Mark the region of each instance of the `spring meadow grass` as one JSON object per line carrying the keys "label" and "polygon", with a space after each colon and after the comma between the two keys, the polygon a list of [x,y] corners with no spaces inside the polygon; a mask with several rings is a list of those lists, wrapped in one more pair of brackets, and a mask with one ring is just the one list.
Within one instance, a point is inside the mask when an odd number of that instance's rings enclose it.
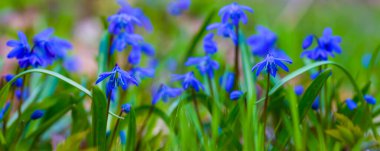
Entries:
{"label": "spring meadow grass", "polygon": [[[68,1],[48,0],[1,0],[0,5],[0,67],[1,71],[0,92],[0,150],[155,150],[298,150],[380,150],[379,128],[380,124],[379,89],[380,71],[380,31],[378,27],[380,23],[380,3],[373,1],[300,1],[294,0],[242,1],[169,0],[165,1],[147,0],[130,1],[124,0]],[[82,45],[89,45],[90,49],[84,49]]]}

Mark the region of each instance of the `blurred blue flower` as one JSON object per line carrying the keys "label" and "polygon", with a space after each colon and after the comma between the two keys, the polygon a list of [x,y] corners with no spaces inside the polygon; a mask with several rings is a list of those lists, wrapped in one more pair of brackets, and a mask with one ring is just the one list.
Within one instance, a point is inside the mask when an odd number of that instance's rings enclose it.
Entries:
{"label": "blurred blue flower", "polygon": [[297,96],[301,96],[304,90],[304,87],[302,85],[298,85],[294,87],[294,90]]}
{"label": "blurred blue flower", "polygon": [[15,95],[19,101],[20,100],[24,101],[28,98],[29,94],[29,88],[27,87],[25,87],[22,92],[21,89],[16,89],[15,91]]}
{"label": "blurred blue flower", "polygon": [[234,2],[231,4],[227,5],[220,9],[218,15],[222,17],[222,22],[225,23],[229,21],[230,18],[233,24],[238,25],[240,20],[242,23],[246,24],[247,22],[247,17],[244,11],[249,11],[247,12],[253,13],[253,9],[250,8],[250,7],[242,5],[237,4],[239,3]]}
{"label": "blurred blue flower", "polygon": [[234,30],[234,25],[232,23],[228,23],[229,22],[225,23],[215,23],[208,25],[206,29],[210,31],[211,30],[216,30],[218,36],[225,38],[231,38],[231,40],[235,43],[233,44],[237,44],[237,38],[236,34]]}
{"label": "blurred blue flower", "polygon": [[138,8],[134,8],[125,0],[117,0],[118,3],[121,7],[118,13],[127,14],[133,16],[138,19],[140,23],[139,25],[143,26],[148,32],[151,32],[153,29],[153,27],[149,18],[145,16],[145,15],[142,10]]}
{"label": "blurred blue flower", "polygon": [[128,103],[124,104],[121,106],[121,111],[127,114],[131,111],[131,109],[132,105]]}
{"label": "blurred blue flower", "polygon": [[122,145],[125,145],[126,143],[126,132],[123,130],[122,129],[119,133],[120,141]]}
{"label": "blurred blue flower", "polygon": [[[311,74],[310,77],[313,81],[314,80],[319,76],[322,71],[323,73],[323,69],[321,72],[318,71]],[[330,72],[329,76],[333,75],[332,74],[332,72]]]}
{"label": "blurred blue flower", "polygon": [[155,52],[154,51],[154,47],[147,43],[141,43],[138,45],[133,47],[128,57],[128,62],[134,65],[136,65],[140,63],[141,58],[141,54],[143,53],[148,56],[151,57],[153,57]]}
{"label": "blurred blue flower", "polygon": [[346,99],[345,102],[347,106],[350,110],[355,110],[353,109],[357,108],[357,104],[353,101],[355,100],[350,99]]}
{"label": "blurred blue flower", "polygon": [[72,45],[67,41],[59,38],[57,37],[53,37],[53,32],[55,31],[51,28],[48,28],[35,35],[33,40],[34,42],[34,47],[32,51],[36,51],[39,52],[49,60],[53,60],[57,58],[62,58],[66,56],[67,51],[72,49]]}
{"label": "blurred blue flower", "polygon": [[256,25],[257,34],[250,36],[247,40],[247,44],[251,47],[251,51],[253,55],[260,56],[264,57],[266,54],[270,53],[271,50],[275,49],[275,45],[277,40],[277,38],[276,34],[271,31],[267,28],[263,26],[259,25],[257,27]]}
{"label": "blurred blue flower", "polygon": [[193,65],[197,67],[200,71],[202,75],[206,74],[208,77],[212,78],[214,75],[214,70],[217,70],[219,67],[219,63],[213,60],[212,60],[210,56],[207,56],[203,57],[192,57],[188,58],[187,62],[184,64],[187,66],[193,66]]}
{"label": "blurred blue flower", "polygon": [[15,40],[10,40],[5,44],[8,46],[14,48],[8,53],[7,58],[14,58],[20,59],[24,57],[30,50],[30,46],[29,46],[27,38],[23,32],[19,31],[18,33],[19,41]]}
{"label": "blurred blue flower", "polygon": [[372,105],[376,104],[376,100],[373,96],[369,95],[365,95],[364,97],[366,101],[368,104],[372,104]]}
{"label": "blurred blue flower", "polygon": [[230,99],[234,101],[234,100],[238,100],[244,93],[242,91],[236,90],[234,91],[232,91],[230,95]]}
{"label": "blurred blue flower", "polygon": [[168,102],[169,97],[170,98],[174,98],[180,95],[181,95],[181,94],[183,90],[179,88],[172,88],[166,85],[162,84],[161,84],[157,92],[153,95],[152,104],[153,105],[155,105],[161,98],[165,103]]}
{"label": "blurred blue flower", "polygon": [[235,76],[233,72],[228,72],[226,73],[221,77],[219,81],[222,86],[227,92],[231,92],[234,85],[234,82]]}
{"label": "blurred blue flower", "polygon": [[196,79],[193,72],[188,72],[188,73],[181,75],[175,75],[177,74],[172,75],[172,81],[182,81],[182,87],[185,89],[189,89],[187,88],[191,87],[196,91],[198,92],[200,89],[204,89],[204,87],[201,82]]}
{"label": "blurred blue flower", "polygon": [[212,33],[210,33],[206,35],[203,40],[203,44],[204,50],[206,53],[207,54],[212,54],[216,53],[218,49],[217,47],[217,43],[214,41],[213,40],[214,34]]}
{"label": "blurred blue flower", "polygon": [[314,110],[318,110],[320,105],[319,106],[320,102],[320,98],[318,95],[317,97],[312,104],[312,109]]}
{"label": "blurred blue flower", "polygon": [[80,64],[81,66],[80,59],[78,57],[72,56],[68,56],[70,57],[65,57],[64,59],[63,66],[67,71],[72,72],[78,72],[80,69]]}
{"label": "blurred blue flower", "polygon": [[153,78],[155,74],[155,69],[153,68],[147,68],[135,67],[131,69],[131,74],[139,81],[141,81],[141,79],[146,78]]}
{"label": "blurred blue flower", "polygon": [[32,114],[30,118],[33,120],[39,119],[40,118],[44,115],[44,111],[42,110],[35,110]]}
{"label": "blurred blue flower", "polygon": [[113,40],[112,41],[110,54],[113,54],[115,50],[118,50],[120,52],[127,48],[127,46],[136,46],[140,43],[139,42],[143,41],[143,37],[137,34],[132,34],[124,32],[123,32],[114,36]]}
{"label": "blurred blue flower", "polygon": [[107,20],[109,23],[108,31],[113,34],[128,33],[133,33],[135,25],[139,25],[140,26],[142,25],[140,21],[134,16],[124,13],[119,13],[109,16]]}
{"label": "blurred blue flower", "polygon": [[102,81],[108,77],[110,77],[107,83],[106,88],[107,94],[106,92],[107,97],[110,97],[110,91],[111,93],[113,89],[119,86],[122,87],[123,90],[126,90],[130,84],[138,85],[138,81],[137,80],[133,75],[128,72],[123,70],[116,64],[112,71],[110,72],[105,72],[99,75],[98,79],[96,80],[96,84],[97,84]]}
{"label": "blurred blue flower", "polygon": [[7,102],[6,102],[4,106],[1,110],[0,115],[0,121],[3,119],[10,106],[10,101],[9,101]]}
{"label": "blurred blue flower", "polygon": [[362,61],[361,61],[363,66],[367,69],[368,69],[372,58],[372,54],[368,53],[364,54],[362,57]]}
{"label": "blurred blue flower", "polygon": [[178,16],[182,14],[185,11],[189,9],[191,2],[190,0],[173,0],[168,4],[167,9],[167,10],[171,15],[176,16]]}
{"label": "blurred blue flower", "polygon": [[284,70],[288,72],[289,71],[287,67],[283,62],[291,64],[293,62],[289,59],[283,58],[277,58],[272,55],[273,54],[268,54],[264,60],[258,63],[252,68],[252,72],[257,69],[256,74],[258,76],[264,68],[266,72],[274,77],[276,76],[277,72],[277,66],[281,67]]}
{"label": "blurred blue flower", "polygon": [[332,29],[330,28],[325,28],[323,32],[323,35],[319,38],[314,35],[308,35],[305,39],[302,45],[303,49],[308,49],[312,44],[314,40],[314,38],[318,45],[314,48],[310,50],[305,50],[301,55],[301,57],[307,57],[310,59],[317,61],[323,61],[328,60],[328,56],[334,57],[334,53],[336,53],[340,54],[342,51],[340,45],[341,41],[341,37],[339,36],[333,36],[332,33]]}
{"label": "blurred blue flower", "polygon": [[30,52],[32,53],[29,53],[23,58],[18,61],[20,68],[26,68],[31,66],[35,68],[41,67],[42,66],[46,66],[46,63],[44,62],[45,58],[43,58],[36,53]]}
{"label": "blurred blue flower", "polygon": [[[17,87],[21,87],[23,84],[23,79],[21,78],[17,78],[15,82],[14,81],[12,85]],[[11,81],[14,77],[14,75],[12,74],[6,74],[4,77],[7,82]]]}

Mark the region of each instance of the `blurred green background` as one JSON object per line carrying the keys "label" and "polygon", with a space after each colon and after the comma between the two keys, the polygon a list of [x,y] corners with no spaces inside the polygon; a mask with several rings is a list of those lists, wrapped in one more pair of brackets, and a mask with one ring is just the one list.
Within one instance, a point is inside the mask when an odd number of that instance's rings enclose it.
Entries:
{"label": "blurred green background", "polygon": [[[247,37],[255,33],[255,26],[259,24],[268,27],[279,36],[278,47],[284,50],[295,61],[290,67],[292,71],[305,65],[306,61],[300,58],[302,40],[307,35],[313,33],[321,36],[324,27],[331,27],[335,35],[340,35],[343,40],[342,45],[343,53],[331,59],[346,66],[358,80],[363,81],[362,86],[370,77],[375,86],[379,84],[378,79],[379,74],[375,74],[371,77],[363,62],[369,61],[372,53],[380,43],[380,1],[375,0],[360,1],[356,0],[250,0],[237,0],[238,3],[249,6],[255,10],[255,14],[248,14],[249,22],[241,28]],[[95,60],[101,35],[105,28],[105,19],[117,11],[119,7],[115,1],[110,0],[0,0],[0,49],[1,59],[6,60],[6,55],[10,49],[4,45],[7,40],[15,38],[18,30],[26,31],[28,38],[47,27],[53,27],[59,36],[67,39],[73,43],[74,49],[73,53],[81,58],[81,67],[86,66],[81,73],[95,78],[97,66]],[[193,0],[189,11],[182,15],[175,17],[168,14],[166,10],[166,5],[171,0],[129,0],[132,6],[141,8],[151,20],[155,30],[151,33],[147,33],[141,30],[146,41],[152,43],[156,49],[158,61],[173,59],[179,60],[185,53],[192,37],[196,34],[206,16],[213,10],[217,10],[223,6],[233,1],[227,0]],[[229,40],[218,39],[219,49],[217,60],[222,61],[227,57],[227,63],[232,63],[232,58],[228,58],[232,52],[233,46]],[[12,67],[15,61],[6,61],[2,74]],[[202,53],[202,45],[198,43],[197,50],[198,55]],[[214,16],[214,22],[220,21],[219,17]],[[377,65],[372,72],[379,72]],[[333,73],[339,76],[341,73]],[[375,87],[372,91],[377,91]],[[368,57],[363,59],[364,55]]]}

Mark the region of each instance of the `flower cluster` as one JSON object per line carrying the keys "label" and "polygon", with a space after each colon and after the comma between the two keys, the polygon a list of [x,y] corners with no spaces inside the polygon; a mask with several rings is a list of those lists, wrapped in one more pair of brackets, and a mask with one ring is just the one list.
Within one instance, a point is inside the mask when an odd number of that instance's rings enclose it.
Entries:
{"label": "flower cluster", "polygon": [[136,27],[143,27],[150,32],[153,28],[149,18],[146,17],[141,9],[131,7],[127,2],[122,0],[118,0],[118,2],[121,7],[117,13],[108,17],[109,26],[108,30],[112,35],[112,42],[110,50],[110,55],[112,55],[115,50],[122,51],[129,46],[132,48],[128,57],[128,62],[133,65],[139,64],[141,59],[141,54],[144,54],[150,57],[154,56],[155,52],[153,46],[148,43],[144,42],[143,37],[135,33]]}
{"label": "flower cluster", "polygon": [[[302,47],[305,51],[301,54],[301,57],[306,57],[312,60],[319,61],[327,61],[329,56],[334,57],[334,53],[340,54],[342,51],[340,45],[341,41],[342,41],[340,36],[336,36],[332,35],[332,29],[330,28],[325,28],[323,32],[323,33],[322,37],[318,38],[317,36],[313,35],[308,35],[304,40]],[[318,42],[317,43],[317,46],[310,50],[305,50],[309,48],[310,48],[314,41]]]}
{"label": "flower cluster", "polygon": [[16,58],[21,68],[25,68],[32,67],[36,68],[41,67],[45,67],[51,64],[58,59],[63,59],[66,57],[67,51],[72,49],[72,45],[67,41],[57,37],[53,35],[53,29],[49,28],[45,30],[34,36],[33,41],[33,45],[31,48],[28,42],[26,35],[22,31],[18,32],[19,40],[11,40],[7,42],[7,46],[12,47],[12,49],[7,56],[9,58]]}

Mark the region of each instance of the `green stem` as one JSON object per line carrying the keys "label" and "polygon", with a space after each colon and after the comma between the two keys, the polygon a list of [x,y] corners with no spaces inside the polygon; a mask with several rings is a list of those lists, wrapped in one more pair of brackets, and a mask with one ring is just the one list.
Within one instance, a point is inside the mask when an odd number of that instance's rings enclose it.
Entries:
{"label": "green stem", "polygon": [[[109,148],[108,146],[109,150],[112,150],[113,145],[112,147],[113,141],[114,140],[116,133],[120,130],[118,130],[120,119],[118,118],[115,125],[114,130],[112,132],[111,139],[109,143]],[[123,112],[124,111],[120,111],[119,116],[121,117]]]}
{"label": "green stem", "polygon": [[239,69],[239,24],[237,24],[235,30],[237,44],[235,44],[235,53],[234,58],[235,56],[234,61],[234,70],[235,74],[234,83],[234,88],[237,89],[238,89]]}
{"label": "green stem", "polygon": [[106,115],[107,113],[106,118],[106,122],[104,123],[108,124],[108,115],[110,107],[111,98],[112,92],[114,90],[111,90],[108,95],[107,100],[108,98],[107,105],[107,110]]}
{"label": "green stem", "polygon": [[196,98],[196,93],[194,89],[191,90],[192,93],[193,101],[197,116],[199,123],[201,127],[201,131],[203,132],[203,129],[201,116],[200,114],[198,102]]}
{"label": "green stem", "polygon": [[145,119],[144,118],[143,124],[141,128],[140,130],[139,128],[138,134],[137,132],[138,140],[136,150],[137,151],[139,150],[141,145],[142,137],[143,130],[144,130],[146,126],[148,121],[149,121],[149,119],[151,116],[153,112],[155,107],[153,106],[152,105],[148,113],[148,114]]}
{"label": "green stem", "polygon": [[[262,137],[265,139],[266,122],[267,120],[267,111],[268,103],[270,99],[269,98],[270,79],[270,74],[268,71],[267,76],[267,84],[266,95],[264,103],[263,114],[263,125],[264,123],[263,132],[264,136]],[[265,140],[263,141],[264,145],[263,147],[265,148]]]}

